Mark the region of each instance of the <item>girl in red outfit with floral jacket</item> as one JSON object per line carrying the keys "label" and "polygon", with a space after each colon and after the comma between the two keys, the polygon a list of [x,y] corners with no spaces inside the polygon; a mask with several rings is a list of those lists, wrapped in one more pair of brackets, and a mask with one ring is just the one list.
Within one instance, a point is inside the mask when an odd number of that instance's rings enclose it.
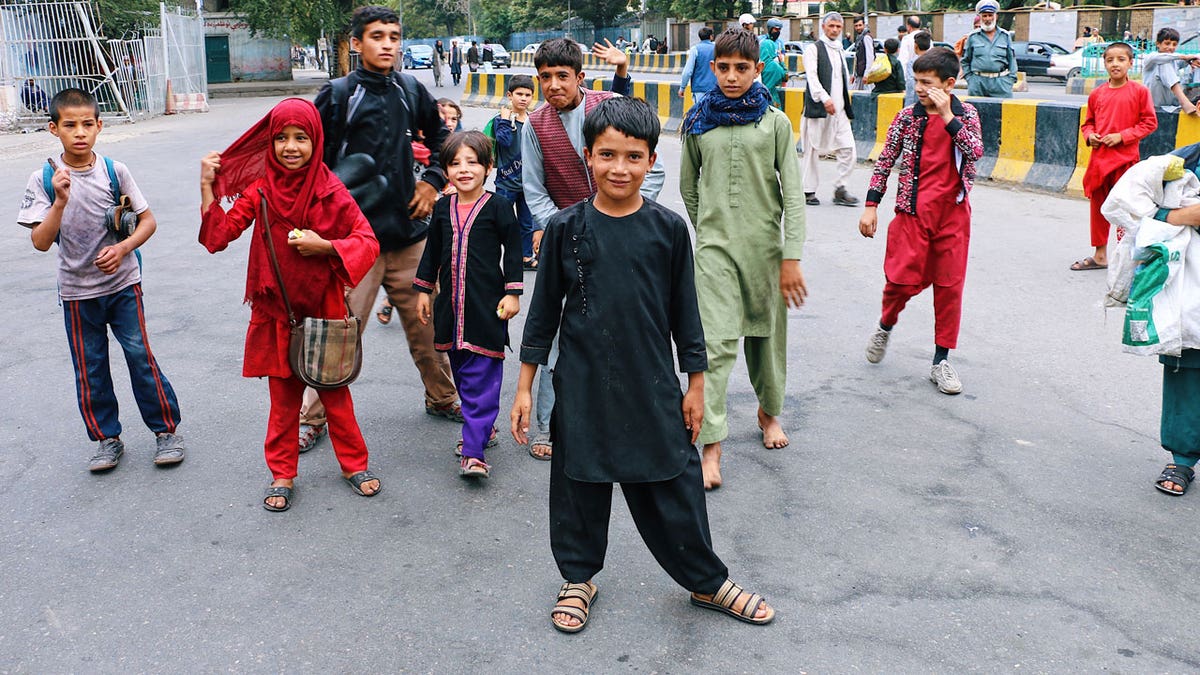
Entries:
{"label": "girl in red outfit with floral jacket", "polygon": [[[198,240],[212,253],[223,250],[258,219],[262,195],[266,196],[270,231],[287,294],[298,317],[345,318],[345,288],[355,286],[372,266],[380,249],[371,227],[344,186],[313,153],[324,145],[319,113],[310,101],[285,99],[223,153],[211,153],[201,161],[202,224]],[[244,377],[268,377],[271,405],[265,448],[266,461],[274,479],[263,503],[266,510],[283,511],[290,508],[299,455],[297,444],[299,410],[305,385],[293,374],[288,361],[289,329],[287,314],[261,231],[251,237],[245,301],[253,308],[246,340],[243,373]],[[368,452],[357,422],[349,389],[345,387],[321,391],[329,416],[332,442],[344,477],[358,495],[371,496],[380,492],[381,483],[368,469]],[[218,203],[225,198],[236,198],[228,213]],[[293,228],[304,233],[297,238],[288,237]]]}
{"label": "girl in red outfit with floral jacket", "polygon": [[934,286],[935,348],[929,379],[945,394],[960,394],[963,385],[948,359],[949,351],[957,346],[970,234],[971,211],[968,196],[976,174],[975,163],[984,154],[978,110],[952,95],[960,60],[948,48],[932,48],[912,63],[918,103],[901,111],[890,124],[884,147],[877,160],[859,229],[865,237],[874,237],[877,225],[876,209],[885,192],[888,176],[898,162],[899,175],[894,218],[889,226],[884,264],[885,278],[881,318],[867,345],[867,361],[877,363],[883,359],[891,332],[907,302],[930,285]]}

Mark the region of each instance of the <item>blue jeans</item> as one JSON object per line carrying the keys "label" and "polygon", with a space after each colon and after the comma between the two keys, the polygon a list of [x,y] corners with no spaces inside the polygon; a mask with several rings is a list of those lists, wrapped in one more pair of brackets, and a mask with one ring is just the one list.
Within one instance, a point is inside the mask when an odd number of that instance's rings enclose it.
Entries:
{"label": "blue jeans", "polygon": [[537,229],[530,210],[525,199],[523,191],[513,191],[502,188],[496,186],[495,193],[514,204],[521,230],[523,254],[524,258],[533,258],[533,234]]}
{"label": "blue jeans", "polygon": [[158,366],[149,346],[140,283],[112,294],[88,300],[63,301],[64,319],[75,375],[79,408],[89,436],[94,441],[120,436],[122,430],[118,415],[118,402],[114,391],[110,368],[108,332],[110,328],[124,352],[134,396],[144,422],[154,433],[174,432],[180,420],[179,406],[173,388]]}
{"label": "blue jeans", "polygon": [[552,344],[547,364],[541,371],[539,378],[535,412],[538,431],[548,433],[550,428],[550,422],[555,400],[555,395],[553,385],[553,378],[554,370],[559,353],[558,339],[556,336]]}

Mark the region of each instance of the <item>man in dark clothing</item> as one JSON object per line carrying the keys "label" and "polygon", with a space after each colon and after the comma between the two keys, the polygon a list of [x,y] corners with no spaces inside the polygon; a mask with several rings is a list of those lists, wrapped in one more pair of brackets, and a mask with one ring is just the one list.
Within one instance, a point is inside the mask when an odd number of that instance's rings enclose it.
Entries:
{"label": "man in dark clothing", "polygon": [[466,59],[471,72],[477,72],[480,64],[480,53],[477,41],[472,41],[471,46],[467,52]]}
{"label": "man in dark clothing", "polygon": [[[348,76],[327,84],[313,101],[320,112],[325,133],[324,162],[342,176],[371,225],[380,244],[380,254],[373,267],[347,298],[354,316],[369,317],[381,284],[401,318],[413,360],[425,385],[426,413],[462,420],[446,355],[434,351],[432,326],[422,326],[416,312],[417,293],[411,286],[423,252],[428,226],[426,219],[446,181],[435,151],[419,180],[415,174],[412,140],[422,137],[427,148],[439,149],[449,132],[441,121],[434,97],[412,77],[393,72],[400,43],[399,19],[392,9],[369,5],[355,11],[352,26],[352,46],[362,54],[362,65]],[[324,410],[314,390],[307,390],[301,414],[300,450],[307,450],[326,433]],[[347,169],[353,165],[358,176],[351,176]]]}
{"label": "man in dark clothing", "polygon": [[454,85],[458,86],[461,80],[462,66],[462,56],[461,51],[456,40],[452,40],[450,49],[449,60],[448,62]]}
{"label": "man in dark clothing", "polygon": [[851,81],[856,90],[863,90],[867,88],[864,78],[865,73],[875,59],[875,46],[874,39],[864,19],[860,17],[854,21],[854,30],[858,34],[853,46],[854,52],[854,75]]}

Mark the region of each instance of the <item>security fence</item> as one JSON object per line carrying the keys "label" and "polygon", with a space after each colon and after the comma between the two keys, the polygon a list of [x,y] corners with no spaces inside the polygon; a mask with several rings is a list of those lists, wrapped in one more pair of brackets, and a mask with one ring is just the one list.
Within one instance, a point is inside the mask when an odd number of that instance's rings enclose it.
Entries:
{"label": "security fence", "polygon": [[0,0],[0,127],[43,125],[47,119],[49,102],[56,93],[67,88],[80,88],[95,95],[105,120],[134,121],[178,109],[206,109],[206,83],[202,19],[196,12],[160,7],[160,28],[145,28],[137,39],[106,39],[99,33],[94,6],[87,0]]}

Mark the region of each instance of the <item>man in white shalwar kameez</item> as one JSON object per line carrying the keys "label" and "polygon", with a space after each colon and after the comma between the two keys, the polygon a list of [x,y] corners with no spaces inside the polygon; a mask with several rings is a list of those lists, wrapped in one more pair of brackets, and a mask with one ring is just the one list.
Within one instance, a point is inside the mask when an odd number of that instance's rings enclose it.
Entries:
{"label": "man in white shalwar kameez", "polygon": [[833,204],[856,207],[860,201],[846,192],[845,185],[856,160],[855,142],[850,122],[854,114],[850,104],[849,84],[842,44],[843,18],[838,12],[829,12],[821,21],[822,34],[820,40],[805,47],[803,58],[807,87],[805,92],[801,136],[804,154],[804,176],[806,203],[813,206],[821,204],[816,194],[819,183],[819,156],[831,153],[836,157],[837,174]]}

